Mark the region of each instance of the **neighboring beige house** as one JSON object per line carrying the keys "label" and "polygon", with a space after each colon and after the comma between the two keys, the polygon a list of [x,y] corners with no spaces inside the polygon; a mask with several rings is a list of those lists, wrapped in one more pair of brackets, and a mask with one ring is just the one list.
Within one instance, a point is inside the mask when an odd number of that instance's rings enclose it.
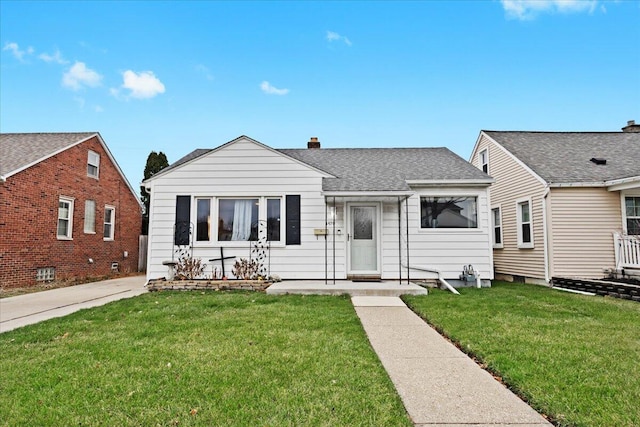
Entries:
{"label": "neighboring beige house", "polygon": [[553,277],[603,278],[608,271],[629,274],[640,269],[640,126],[631,120],[620,132],[549,132],[481,131],[469,161],[496,180],[490,189],[495,278],[548,284]]}

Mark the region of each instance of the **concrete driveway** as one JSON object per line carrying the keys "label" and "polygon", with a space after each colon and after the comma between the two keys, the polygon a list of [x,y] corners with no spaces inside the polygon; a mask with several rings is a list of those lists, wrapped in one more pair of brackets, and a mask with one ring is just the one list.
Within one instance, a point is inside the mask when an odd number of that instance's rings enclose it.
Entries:
{"label": "concrete driveway", "polygon": [[61,317],[82,309],[103,305],[109,302],[139,295],[148,292],[145,287],[146,277],[142,275],[130,277],[114,279],[39,292],[12,297],[0,299],[0,333],[55,317]]}

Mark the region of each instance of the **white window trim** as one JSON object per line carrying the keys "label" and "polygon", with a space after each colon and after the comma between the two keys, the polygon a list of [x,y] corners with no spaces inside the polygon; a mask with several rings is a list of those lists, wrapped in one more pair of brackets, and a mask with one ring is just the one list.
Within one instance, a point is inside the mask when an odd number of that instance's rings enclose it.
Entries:
{"label": "white window trim", "polygon": [[[435,234],[440,233],[447,234],[454,233],[483,233],[486,231],[481,228],[480,213],[480,194],[457,194],[454,192],[449,193],[430,193],[418,194],[418,228],[418,233],[431,233]],[[424,197],[459,197],[476,198],[476,227],[470,228],[447,228],[443,227],[439,228],[423,228],[422,223],[421,200]]]}
{"label": "white window trim", "polygon": [[[272,199],[276,199],[280,201],[280,233],[279,231],[280,240],[274,241],[269,241],[273,245],[278,245],[282,243],[284,247],[285,239],[285,195],[282,196],[264,196],[264,212],[260,214],[262,219],[263,217],[265,221],[267,221],[268,207],[268,200]],[[261,199],[260,209],[262,209],[263,204]]]}
{"label": "white window trim", "polygon": [[[489,174],[489,152],[488,147],[480,151],[478,157],[480,165],[480,170],[484,170],[484,165],[486,165],[487,169],[486,173]],[[482,156],[483,152],[485,155],[485,160],[483,163]]]}
{"label": "white window trim", "polygon": [[[193,243],[194,247],[247,247],[247,241],[218,241],[218,230],[219,200],[247,200],[258,199],[258,219],[265,222],[267,218],[267,199],[276,199],[280,200],[280,241],[270,241],[270,247],[285,247],[285,228],[286,222],[285,215],[286,211],[285,206],[285,195],[280,195],[222,196],[205,196],[197,195],[192,197],[192,203],[196,208],[192,210],[191,216],[194,227],[193,233],[194,233]],[[208,241],[200,241],[196,240],[197,226],[197,200],[204,200],[206,199],[210,200],[211,227]]]}
{"label": "white window trim", "polygon": [[[87,176],[95,179],[99,179],[100,167],[100,154],[94,151],[90,150],[88,151],[87,164]],[[94,175],[90,174],[88,168],[89,164],[96,167],[96,174]],[[93,153],[95,156],[97,160],[97,164],[95,164],[91,163],[91,159]]]}
{"label": "white window trim", "polygon": [[[534,235],[533,208],[531,196],[526,198],[521,198],[516,200],[516,206],[517,232],[517,241],[519,249],[534,249]],[[523,224],[520,206],[525,203],[528,203],[529,207],[529,223],[531,242],[523,242],[522,229]]]}
{"label": "white window trim", "polygon": [[[504,226],[503,221],[502,210],[501,205],[495,205],[491,207],[490,211],[491,237],[493,245],[493,248],[498,249],[502,249],[504,246]],[[493,212],[497,208],[500,222],[500,243],[495,243],[495,230],[496,226],[494,221]]]}
{"label": "white window trim", "polygon": [[[96,204],[95,200],[87,199],[89,200],[85,200],[84,224],[84,233],[87,234],[96,234],[95,228],[96,216]],[[92,224],[88,224],[87,221],[87,203],[89,202],[93,202],[93,222]],[[91,225],[93,229],[89,229],[88,230],[87,225]]]}
{"label": "white window trim", "polygon": [[111,220],[112,220],[111,225],[110,236],[108,237],[104,237],[104,228],[107,223],[104,220],[104,214],[103,217],[103,240],[106,241],[113,241],[115,237],[116,214],[116,209],[114,206],[110,205],[105,205],[105,210],[103,214],[109,209],[113,212]]}
{"label": "white window trim", "polygon": [[74,202],[75,198],[64,196],[59,196],[58,205],[61,201],[64,202],[69,203],[69,216],[68,220],[69,222],[68,231],[67,235],[58,235],[58,221],[60,220],[59,213],[59,206],[57,211],[58,213],[56,217],[56,235],[58,240],[72,240],[73,232],[73,224]]}
{"label": "white window trim", "polygon": [[634,192],[622,192],[621,195],[621,200],[622,222],[622,228],[625,235],[629,234],[628,233],[627,220],[628,219],[626,213],[626,200],[624,200],[628,197],[640,197],[640,192]]}

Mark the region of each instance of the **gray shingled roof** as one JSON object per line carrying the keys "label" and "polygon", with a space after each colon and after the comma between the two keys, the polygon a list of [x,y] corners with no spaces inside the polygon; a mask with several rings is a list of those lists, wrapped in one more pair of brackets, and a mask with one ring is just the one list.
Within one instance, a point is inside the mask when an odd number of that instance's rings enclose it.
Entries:
{"label": "gray shingled roof", "polygon": [[81,141],[97,134],[97,132],[82,132],[80,133],[6,133],[0,134],[0,175],[7,176],[12,173],[36,162],[40,161]]}
{"label": "gray shingled roof", "polygon": [[[506,149],[549,183],[573,183],[602,182],[619,179],[640,176],[640,133],[626,132],[529,132],[507,131],[482,131]],[[590,161],[591,158],[607,159],[606,165],[597,165]]]}
{"label": "gray shingled roof", "polygon": [[[406,191],[411,190],[406,180],[436,181],[459,180],[478,180],[489,181],[491,178],[446,148],[373,148],[323,149],[280,149],[276,151],[336,177],[337,178],[323,178],[323,191]],[[210,149],[197,149],[162,170],[163,173],[214,150]]]}
{"label": "gray shingled roof", "polygon": [[405,191],[411,190],[406,180],[438,181],[453,180],[490,180],[488,176],[446,148],[354,148],[350,149],[282,149],[277,151],[329,173],[337,178],[323,178],[323,191]]}
{"label": "gray shingled roof", "polygon": [[166,167],[162,169],[162,173],[178,167],[181,165],[199,157],[213,150],[214,149],[195,149],[195,150],[184,156],[178,160]]}

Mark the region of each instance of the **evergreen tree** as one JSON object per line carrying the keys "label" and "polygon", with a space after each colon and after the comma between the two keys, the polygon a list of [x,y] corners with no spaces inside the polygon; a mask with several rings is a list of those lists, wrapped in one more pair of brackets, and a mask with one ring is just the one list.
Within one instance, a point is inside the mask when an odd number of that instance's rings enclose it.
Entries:
{"label": "evergreen tree", "polygon": [[[169,165],[166,155],[162,152],[157,153],[153,150],[148,156],[144,172],[144,179],[146,180]],[[148,232],[149,215],[150,203],[150,195],[142,185],[141,188],[141,197],[144,207],[142,226],[142,234],[147,236]]]}

